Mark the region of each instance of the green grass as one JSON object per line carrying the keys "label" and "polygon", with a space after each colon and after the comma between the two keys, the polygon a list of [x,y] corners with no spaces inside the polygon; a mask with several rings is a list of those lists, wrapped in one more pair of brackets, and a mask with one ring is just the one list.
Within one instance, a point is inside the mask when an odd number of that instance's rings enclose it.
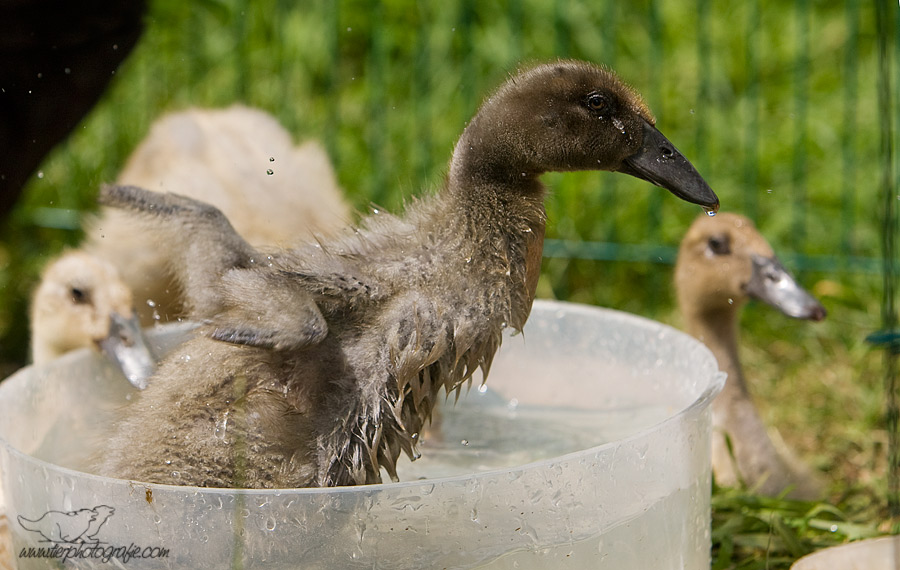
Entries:
{"label": "green grass", "polygon": [[[77,216],[94,209],[98,185],[114,180],[125,159],[161,113],[190,106],[222,106],[239,100],[271,112],[298,137],[325,140],[349,199],[360,209],[372,202],[397,210],[406,196],[439,186],[455,139],[483,97],[521,63],[570,56],[608,64],[644,94],[663,132],[694,162],[720,196],[724,208],[749,214],[781,255],[828,307],[829,319],[821,325],[791,321],[762,306],[749,306],[743,320],[745,365],[766,419],[831,481],[829,502],[817,505],[763,500],[741,491],[715,493],[717,568],[788,568],[790,560],[812,548],[848,540],[885,527],[886,474],[881,354],[862,340],[880,327],[879,225],[873,222],[880,207],[879,109],[876,96],[876,50],[874,16],[871,4],[756,0],[738,3],[651,0],[643,3],[528,0],[441,2],[318,0],[293,4],[279,0],[207,0],[197,3],[154,0],[147,18],[147,31],[99,105],[41,167],[0,236],[0,373],[4,376],[27,360],[27,301],[42,264],[65,246],[78,243]],[[609,173],[549,175],[549,239],[674,246],[698,210],[640,181]],[[670,287],[671,267],[654,259],[623,261],[547,258],[539,295],[617,308],[677,324]],[[821,530],[819,521],[841,521],[840,532]]]}

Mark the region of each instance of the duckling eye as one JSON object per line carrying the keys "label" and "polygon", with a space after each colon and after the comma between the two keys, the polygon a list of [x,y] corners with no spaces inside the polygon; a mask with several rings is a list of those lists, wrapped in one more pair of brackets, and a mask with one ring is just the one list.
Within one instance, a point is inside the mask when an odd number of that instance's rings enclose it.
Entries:
{"label": "duckling eye", "polygon": [[716,255],[726,255],[731,253],[730,246],[730,241],[727,236],[711,236],[708,241],[708,247],[709,251]]}
{"label": "duckling eye", "polygon": [[90,301],[90,296],[88,292],[83,289],[76,287],[72,287],[70,291],[72,301],[76,304],[88,304]]}
{"label": "duckling eye", "polygon": [[602,114],[609,110],[609,104],[606,98],[602,95],[598,93],[592,93],[587,96],[586,101],[587,106],[593,111]]}

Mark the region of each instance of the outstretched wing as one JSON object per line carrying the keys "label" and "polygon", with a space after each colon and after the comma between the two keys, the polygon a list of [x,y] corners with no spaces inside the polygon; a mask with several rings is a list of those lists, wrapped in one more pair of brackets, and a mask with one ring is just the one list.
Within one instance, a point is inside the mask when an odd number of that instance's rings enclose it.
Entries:
{"label": "outstretched wing", "polygon": [[222,310],[222,298],[216,294],[220,289],[214,286],[228,269],[252,267],[259,257],[259,253],[237,233],[223,213],[212,205],[176,194],[155,192],[132,186],[106,186],[101,191],[100,200],[102,204],[136,212],[145,222],[144,227],[156,247],[165,248],[173,271],[184,293],[192,318],[210,318]]}
{"label": "outstretched wing", "polygon": [[253,269],[232,269],[225,273],[218,285],[225,307],[221,313],[210,320],[210,336],[216,340],[278,350],[299,349],[319,342],[327,336],[328,329],[326,321],[309,292],[304,289],[301,282],[277,271]]}

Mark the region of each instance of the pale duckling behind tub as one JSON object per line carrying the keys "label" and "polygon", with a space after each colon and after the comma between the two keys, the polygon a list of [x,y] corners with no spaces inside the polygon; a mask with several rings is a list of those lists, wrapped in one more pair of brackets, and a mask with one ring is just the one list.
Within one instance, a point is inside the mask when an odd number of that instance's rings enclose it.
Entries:
{"label": "pale duckling behind tub", "polygon": [[[327,155],[318,144],[310,141],[295,147],[290,136],[271,115],[249,107],[235,106],[220,110],[192,109],[167,115],[155,122],[150,131],[130,157],[118,181],[142,185],[207,200],[229,214],[239,232],[252,243],[274,245],[333,231],[350,220],[350,210],[345,202]],[[142,389],[155,366],[133,319],[132,298],[143,326],[183,317],[181,292],[173,280],[167,251],[135,229],[133,221],[122,212],[108,208],[86,226],[87,238],[80,251],[66,254],[48,264],[32,303],[32,352],[36,365],[76,348],[99,345],[107,349],[134,385]],[[113,305],[117,313],[104,312]]]}
{"label": "pale duckling behind tub", "polygon": [[[117,180],[117,184],[140,186],[151,190],[176,193],[212,204],[222,211],[245,240],[256,246],[286,246],[330,233],[351,223],[352,213],[339,186],[330,160],[322,147],[314,140],[295,145],[290,134],[270,115],[258,109],[235,105],[224,109],[189,109],[164,116],[153,123],[147,136],[133,152]],[[148,240],[145,233],[135,231],[134,218],[121,211],[104,207],[99,218],[89,223],[83,249],[114,264],[132,291],[143,326],[173,320],[184,315],[182,293],[174,283],[168,250]]]}
{"label": "pale duckling behind tub", "polygon": [[147,379],[155,369],[155,363],[141,333],[139,320],[134,312],[131,292],[110,263],[82,251],[69,251],[53,261],[43,270],[41,282],[34,295],[31,307],[31,348],[34,365],[44,364],[72,350],[83,348],[98,348],[113,360],[132,384],[140,388],[145,387]]}

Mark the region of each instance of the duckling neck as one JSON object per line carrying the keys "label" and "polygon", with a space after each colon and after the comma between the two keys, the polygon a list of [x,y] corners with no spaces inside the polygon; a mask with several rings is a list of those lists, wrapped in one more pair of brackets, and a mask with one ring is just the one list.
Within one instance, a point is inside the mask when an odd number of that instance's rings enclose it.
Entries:
{"label": "duckling neck", "polygon": [[745,399],[749,397],[745,383],[738,353],[738,312],[736,308],[722,309],[713,309],[699,308],[684,311],[687,322],[687,329],[690,334],[702,342],[712,351],[718,362],[720,369],[727,373],[726,384],[722,392],[716,400],[714,406],[728,406],[736,400]]}
{"label": "duckling neck", "polygon": [[467,243],[479,250],[486,263],[504,266],[485,268],[495,275],[505,275],[511,303],[503,320],[520,331],[528,316],[535,293],[540,270],[546,216],[544,206],[545,188],[539,179],[540,172],[524,169],[512,151],[504,159],[499,147],[487,142],[486,138],[474,136],[468,128],[457,145],[450,167],[445,194],[450,203],[457,229]]}
{"label": "duckling neck", "polygon": [[537,152],[525,141],[511,132],[505,132],[501,126],[483,123],[480,113],[471,122],[463,132],[454,150],[450,165],[449,184],[451,191],[468,193],[474,191],[482,191],[487,188],[496,193],[510,193],[521,198],[529,198],[543,203],[545,189],[538,179],[545,169],[538,165],[532,163]]}

